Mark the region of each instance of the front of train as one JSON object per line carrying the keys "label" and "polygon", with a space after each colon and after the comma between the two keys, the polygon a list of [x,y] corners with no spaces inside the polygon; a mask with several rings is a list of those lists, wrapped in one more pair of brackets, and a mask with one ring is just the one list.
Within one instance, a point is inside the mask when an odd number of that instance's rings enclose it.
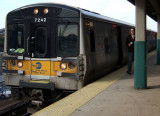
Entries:
{"label": "front of train", "polygon": [[12,87],[12,95],[15,97],[26,96],[28,93],[30,97],[37,96],[34,97],[42,100],[51,98],[51,95],[46,92],[53,93],[58,89],[69,90],[77,90],[83,86],[84,68],[84,58],[80,49],[81,27],[80,22],[80,13],[77,9],[70,7],[62,5],[52,4],[36,4],[34,5],[30,5],[20,8],[8,13],[6,21],[6,29],[5,50],[3,58],[5,62],[5,69],[3,70],[5,74],[5,80],[6,84]]}

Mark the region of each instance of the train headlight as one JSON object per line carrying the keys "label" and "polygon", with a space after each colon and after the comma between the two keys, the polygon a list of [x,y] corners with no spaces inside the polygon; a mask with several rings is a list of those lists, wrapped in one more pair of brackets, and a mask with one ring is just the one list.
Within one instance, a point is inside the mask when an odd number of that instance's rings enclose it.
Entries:
{"label": "train headlight", "polygon": [[74,69],[75,67],[75,63],[69,63],[68,66],[70,69]]}
{"label": "train headlight", "polygon": [[17,65],[20,69],[21,67],[22,69],[23,63],[22,61],[18,61],[17,64]]}
{"label": "train headlight", "polygon": [[48,9],[49,8],[45,8],[43,12],[45,13],[43,14],[47,14],[49,12]]}
{"label": "train headlight", "polygon": [[67,68],[67,64],[65,63],[61,63],[60,65],[60,69],[65,70]]}
{"label": "train headlight", "polygon": [[15,60],[11,60],[10,64],[11,66],[15,66],[16,64]]}
{"label": "train headlight", "polygon": [[36,14],[38,14],[38,9],[34,9],[33,13]]}

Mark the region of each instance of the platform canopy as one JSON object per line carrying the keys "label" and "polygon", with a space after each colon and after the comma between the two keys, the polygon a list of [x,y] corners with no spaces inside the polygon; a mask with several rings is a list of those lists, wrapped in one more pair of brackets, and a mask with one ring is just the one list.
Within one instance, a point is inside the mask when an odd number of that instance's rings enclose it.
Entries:
{"label": "platform canopy", "polygon": [[[157,16],[160,15],[160,0],[146,0],[146,14],[154,20],[157,21]],[[135,5],[135,0],[128,0],[129,2]]]}

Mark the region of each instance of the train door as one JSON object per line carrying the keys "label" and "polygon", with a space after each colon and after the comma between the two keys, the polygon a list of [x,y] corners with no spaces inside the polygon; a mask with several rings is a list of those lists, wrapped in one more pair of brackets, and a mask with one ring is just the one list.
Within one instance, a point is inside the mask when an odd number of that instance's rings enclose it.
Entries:
{"label": "train door", "polygon": [[122,34],[121,29],[121,27],[119,26],[117,27],[118,35],[118,41],[117,41],[119,53],[118,51],[119,55],[118,53],[118,65],[121,65],[122,63],[123,56],[122,45],[122,39],[121,32]]}
{"label": "train door", "polygon": [[47,58],[48,53],[48,49],[47,49],[50,42],[49,41],[51,37],[50,28],[50,27],[49,23],[32,23],[30,29],[30,49],[31,65],[31,79],[33,80],[50,79],[50,75],[51,63],[50,58]]}

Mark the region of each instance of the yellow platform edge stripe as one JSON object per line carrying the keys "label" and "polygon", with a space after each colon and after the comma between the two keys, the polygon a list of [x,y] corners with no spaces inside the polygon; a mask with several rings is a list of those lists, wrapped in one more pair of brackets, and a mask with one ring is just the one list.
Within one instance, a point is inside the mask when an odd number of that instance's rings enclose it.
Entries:
{"label": "yellow platform edge stripe", "polygon": [[[97,81],[90,84],[86,86],[72,94],[61,100],[56,102],[45,108],[39,111],[32,115],[35,116],[68,116],[70,115],[76,110],[89,101],[104,90],[110,86],[121,78],[125,76],[126,74],[127,66],[125,66],[113,72],[112,73],[105,76]],[[156,52],[155,50],[147,55],[148,58],[155,54]]]}
{"label": "yellow platform edge stripe", "polygon": [[50,82],[48,81],[42,81],[32,80],[29,82],[38,83],[46,83],[46,84]]}

